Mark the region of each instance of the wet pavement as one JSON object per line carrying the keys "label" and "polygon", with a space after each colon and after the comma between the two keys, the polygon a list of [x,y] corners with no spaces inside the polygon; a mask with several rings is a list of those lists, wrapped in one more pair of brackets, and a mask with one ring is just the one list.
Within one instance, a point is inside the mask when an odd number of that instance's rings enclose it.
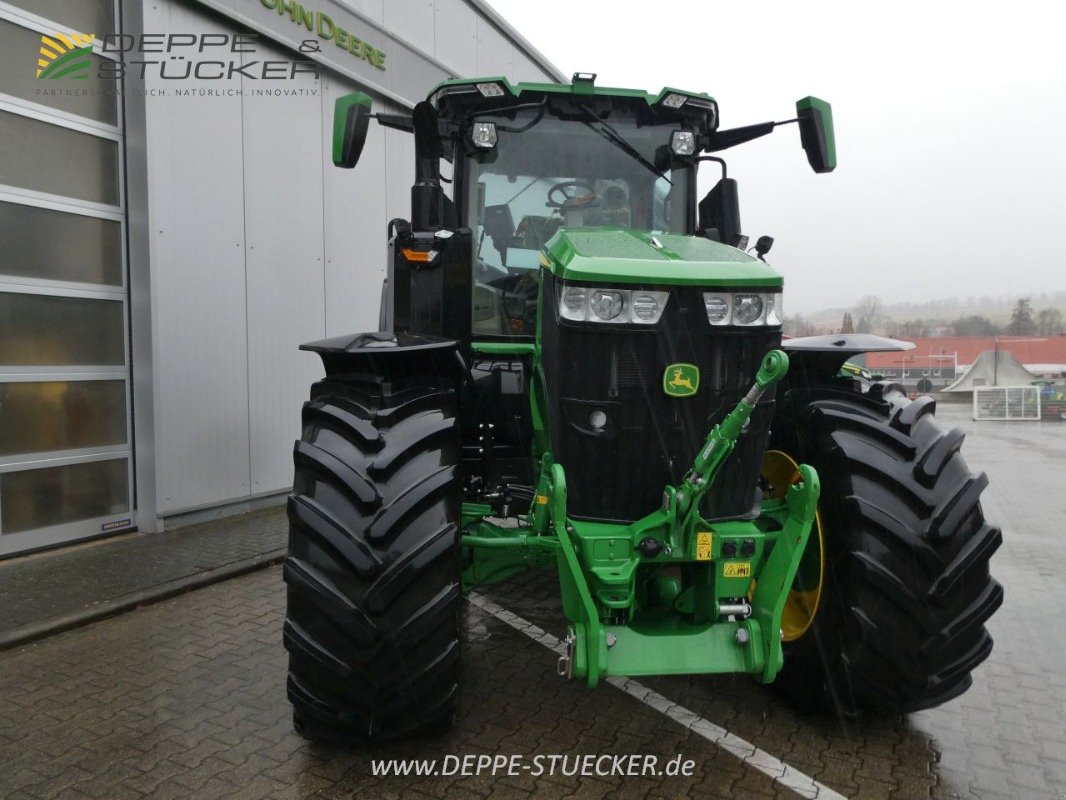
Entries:
{"label": "wet pavement", "polygon": [[287,543],[287,523],[283,506],[195,525],[161,534],[131,534],[22,557],[0,561],[0,648],[28,636],[37,636],[56,626],[69,627],[88,617],[171,590],[180,591],[197,582],[225,576],[282,557]]}
{"label": "wet pavement", "polygon": [[[273,567],[0,654],[0,798],[172,797],[473,798],[579,797],[584,798],[795,797],[760,771],[660,712],[607,685],[592,692],[555,676],[556,653],[471,604],[464,605],[464,690],[457,727],[448,735],[361,752],[313,745],[293,734],[284,694],[285,658],[279,641],[285,599],[279,568]],[[1005,604],[989,623],[996,647],[965,695],[942,707],[899,719],[867,720],[859,730],[844,731],[832,718],[799,714],[744,677],[659,678],[643,684],[845,796],[865,798],[1060,798],[1066,795],[1066,622],[1060,610],[1066,545],[1058,530],[1066,452],[1066,424],[971,422],[964,407],[946,407],[938,416],[971,432],[964,450],[971,465],[987,471],[992,481],[983,501],[987,517],[1004,528],[1004,545],[993,560],[993,572],[1007,590]],[[372,759],[437,759],[464,754],[631,754],[655,755],[663,764],[679,754],[694,762],[693,775],[635,777],[519,776],[428,777],[372,775]],[[554,579],[549,575],[526,575],[481,594],[557,636],[563,633]]]}

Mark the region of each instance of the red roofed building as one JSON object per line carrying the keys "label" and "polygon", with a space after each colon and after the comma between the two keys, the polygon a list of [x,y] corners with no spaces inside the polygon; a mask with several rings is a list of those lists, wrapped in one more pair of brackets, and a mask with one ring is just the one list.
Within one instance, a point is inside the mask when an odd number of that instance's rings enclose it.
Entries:
{"label": "red roofed building", "polygon": [[916,349],[904,352],[883,352],[866,354],[864,364],[870,371],[901,381],[917,381],[924,377],[939,385],[951,382],[968,369],[982,352],[996,349],[1008,351],[1034,375],[1034,379],[1066,379],[1066,335],[1048,336],[1003,336],[994,337],[936,337],[908,339],[916,344]]}

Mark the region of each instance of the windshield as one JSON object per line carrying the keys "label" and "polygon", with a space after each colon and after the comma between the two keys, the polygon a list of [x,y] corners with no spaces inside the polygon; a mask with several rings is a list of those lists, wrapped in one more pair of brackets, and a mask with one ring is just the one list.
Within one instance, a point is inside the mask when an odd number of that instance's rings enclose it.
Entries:
{"label": "windshield", "polygon": [[635,119],[615,111],[605,121],[582,109],[565,121],[543,106],[500,116],[479,114],[477,121],[495,123],[498,140],[495,149],[476,152],[466,159],[467,216],[474,234],[474,261],[473,332],[494,335],[533,335],[540,250],[560,228],[620,226],[656,232],[684,232],[690,169],[670,169],[669,144],[672,127],[639,125]]}

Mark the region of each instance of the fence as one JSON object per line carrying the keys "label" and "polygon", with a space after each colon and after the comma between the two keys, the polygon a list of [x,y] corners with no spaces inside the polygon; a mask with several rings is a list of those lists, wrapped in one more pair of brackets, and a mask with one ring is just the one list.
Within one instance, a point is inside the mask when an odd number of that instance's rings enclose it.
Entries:
{"label": "fence", "polygon": [[1039,420],[1041,416],[1041,407],[1040,386],[1021,386],[1019,387],[976,387],[973,391],[973,420],[1006,420],[1010,421],[1027,420]]}

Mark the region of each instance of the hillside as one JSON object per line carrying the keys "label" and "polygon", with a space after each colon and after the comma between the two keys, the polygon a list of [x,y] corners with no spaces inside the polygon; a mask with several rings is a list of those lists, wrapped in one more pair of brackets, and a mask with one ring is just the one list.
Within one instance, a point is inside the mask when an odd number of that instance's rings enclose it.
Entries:
{"label": "hillside", "polygon": [[[1012,311],[1019,298],[1028,298],[1034,311],[1038,312],[1043,309],[1057,309],[1066,319],[1066,290],[1057,292],[1021,293],[998,296],[978,296],[939,298],[884,304],[875,313],[877,320],[873,332],[884,333],[895,327],[901,327],[909,323],[922,323],[933,329],[943,328],[961,317],[977,316],[986,318],[997,326],[1006,326],[1010,320]],[[823,333],[836,332],[840,330],[845,313],[850,313],[857,325],[864,308],[869,308],[869,298],[863,298],[850,307],[834,307],[797,315],[789,319],[794,323],[798,322]]]}

